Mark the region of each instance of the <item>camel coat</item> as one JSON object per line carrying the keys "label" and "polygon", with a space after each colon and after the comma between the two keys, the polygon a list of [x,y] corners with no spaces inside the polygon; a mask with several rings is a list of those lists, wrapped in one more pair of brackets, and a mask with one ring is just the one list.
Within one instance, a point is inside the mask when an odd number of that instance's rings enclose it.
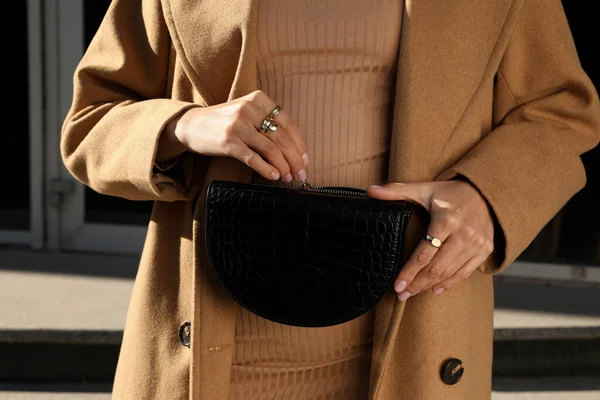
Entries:
{"label": "camel coat", "polygon": [[[490,399],[493,323],[493,276],[515,260],[541,229],[586,182],[580,155],[598,144],[600,111],[597,93],[579,63],[560,0],[406,0],[395,94],[389,180],[399,182],[468,179],[488,200],[497,222],[496,253],[464,283],[439,296],[424,292],[401,304],[391,292],[377,305],[370,396],[375,400],[460,399]],[[114,0],[101,26],[75,72],[73,105],[63,127],[61,149],[65,165],[77,179],[100,193],[132,199],[155,201],[147,236],[130,303],[114,385],[113,398],[127,400],[169,399],[228,400],[237,306],[218,285],[208,268],[203,239],[203,192],[213,179],[249,181],[250,169],[233,159],[185,153],[175,168],[164,173],[152,167],[159,137],[166,123],[189,107],[215,105],[252,92],[256,87],[255,22],[257,0]],[[463,361],[464,375],[456,385],[444,384],[439,371],[451,357]],[[191,321],[190,347],[182,345],[178,334],[182,321]],[[417,242],[426,226],[412,227],[411,245]]]}

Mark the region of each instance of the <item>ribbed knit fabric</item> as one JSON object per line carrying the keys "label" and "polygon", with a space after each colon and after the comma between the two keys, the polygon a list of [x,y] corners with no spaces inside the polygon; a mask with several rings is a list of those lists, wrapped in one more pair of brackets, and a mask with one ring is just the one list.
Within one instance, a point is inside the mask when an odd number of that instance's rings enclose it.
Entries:
{"label": "ribbed knit fabric", "polygon": [[[258,86],[297,121],[308,148],[309,162],[307,172],[311,184],[360,187],[385,182],[388,163],[390,122],[403,5],[402,0],[260,0],[257,32],[258,44]],[[240,307],[236,325],[236,339],[232,370],[230,400],[285,399],[318,399],[363,400],[367,398],[373,334],[373,312],[341,325],[325,328],[298,328],[275,323],[257,316]],[[255,174],[254,182],[269,183]]]}

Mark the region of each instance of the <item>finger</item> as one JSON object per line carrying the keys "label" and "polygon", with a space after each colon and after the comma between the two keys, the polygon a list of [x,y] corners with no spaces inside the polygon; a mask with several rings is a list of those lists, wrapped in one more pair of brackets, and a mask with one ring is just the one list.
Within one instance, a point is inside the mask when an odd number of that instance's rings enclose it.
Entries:
{"label": "finger", "polygon": [[303,181],[307,179],[307,175],[305,169],[305,163],[303,155],[298,148],[295,142],[285,127],[279,126],[277,130],[269,133],[267,138],[277,145],[280,149],[284,157],[291,169],[293,177],[299,181]]}
{"label": "finger", "polygon": [[424,239],[422,239],[405,264],[399,274],[395,282],[394,288],[399,295],[399,298],[402,302],[415,293],[408,290],[407,289],[422,270],[428,267],[438,251],[445,246],[445,242],[449,236],[450,231],[446,225],[439,223],[437,218],[432,218],[428,228],[428,234],[442,241],[442,246],[437,248]]}
{"label": "finger", "polygon": [[[309,160],[307,152],[307,147],[304,139],[302,136],[298,122],[292,118],[287,117],[287,113],[284,115],[288,118],[286,122],[281,122],[281,124],[286,130],[290,136],[293,140],[299,152],[302,156],[304,166],[307,167]],[[282,119],[279,114],[275,119],[276,123]]]}
{"label": "finger", "polygon": [[[307,148],[306,144],[299,128],[299,124],[283,109],[280,109],[279,113],[272,119],[289,134],[295,145],[303,161],[304,167],[308,164],[308,155],[306,154]],[[249,95],[249,98],[252,103],[256,105],[253,122],[257,130],[260,130],[262,123],[274,109],[277,105],[275,101],[268,96],[263,92],[259,90]]]}
{"label": "finger", "polygon": [[406,262],[395,281],[394,288],[398,294],[401,301],[404,301],[410,297],[413,293],[406,288],[412,287],[411,286],[414,280],[424,268],[426,268],[439,250],[424,240],[422,240]]}
{"label": "finger", "polygon": [[[402,286],[401,281],[405,282],[407,287],[422,269],[428,267],[436,254],[436,253],[442,249],[446,252],[449,250],[444,249],[446,245],[445,241],[448,239],[450,230],[447,229],[439,223],[437,218],[432,218],[427,231],[429,235],[440,240],[442,243],[441,247],[436,247],[423,238],[419,243],[401,270],[395,283],[395,288],[398,289],[398,286]],[[450,243],[450,247],[452,247],[453,243]],[[398,291],[403,291],[401,287]]]}
{"label": "finger", "polygon": [[[307,178],[305,168],[308,163],[308,156],[306,153],[306,146],[299,129],[297,122],[291,118],[285,110],[280,109],[279,113],[275,116],[274,120],[278,127],[276,131],[267,133],[267,137],[279,146],[284,156],[290,167],[295,179],[303,181]],[[278,104],[262,91],[256,91],[247,97],[256,106],[254,110],[253,123],[256,129],[259,131],[263,122]]]}
{"label": "finger", "polygon": [[[457,236],[453,234],[446,240],[430,262],[428,266],[423,271],[428,278],[434,283],[450,277],[466,262],[475,255],[475,251],[466,248],[464,242],[460,240]],[[432,285],[425,287],[419,287],[419,290],[411,293],[415,294]]]}
{"label": "finger", "polygon": [[486,260],[488,256],[480,255],[472,258],[455,272],[453,276],[433,286],[433,290],[435,294],[440,294],[447,290],[468,279],[476,269],[480,267]]}
{"label": "finger", "polygon": [[391,183],[384,186],[371,186],[367,189],[368,193],[371,197],[383,200],[405,200],[413,202],[422,206],[428,211],[430,211],[429,201],[435,182],[428,182],[426,183]]}
{"label": "finger", "polygon": [[267,162],[257,153],[251,149],[244,143],[241,140],[240,143],[229,146],[227,155],[237,159],[245,164],[265,178],[272,180],[278,180],[281,176],[277,168]]}
{"label": "finger", "polygon": [[291,168],[278,145],[259,132],[253,130],[253,132],[244,132],[241,136],[242,141],[251,149],[258,153],[263,159],[277,169],[284,182],[292,182]]}
{"label": "finger", "polygon": [[[252,124],[253,124],[257,131],[259,131],[263,122],[277,105],[270,97],[260,90],[256,90],[245,97],[249,110]],[[282,125],[281,118],[285,119],[283,114],[287,114],[284,110],[280,110],[280,114],[276,117],[278,125]]]}
{"label": "finger", "polygon": [[478,254],[476,250],[465,246],[463,242],[459,239],[457,235],[453,234],[448,238],[429,264],[429,266],[421,271],[406,290],[413,296],[427,290],[437,284],[453,276],[465,263]]}
{"label": "finger", "polygon": [[446,265],[445,271],[441,274],[437,271],[428,271],[431,278],[439,278],[438,281],[443,281],[455,275],[456,272],[472,258],[483,256],[484,260],[492,253],[488,249],[487,244],[488,240],[483,235],[479,235],[475,238],[465,239],[465,235],[460,236],[456,231],[442,247],[446,249],[446,245],[450,240],[457,244],[453,243],[452,250],[460,250],[454,253],[454,259],[450,254],[447,258],[438,260],[442,252],[441,250],[430,264],[431,269],[438,269],[437,266],[438,261],[442,265]]}
{"label": "finger", "polygon": [[280,112],[275,116],[274,121],[281,127],[283,127],[293,141],[303,160],[304,166],[305,168],[308,164],[307,147],[305,141],[301,134],[300,128],[298,122],[294,119],[284,110],[280,110]]}

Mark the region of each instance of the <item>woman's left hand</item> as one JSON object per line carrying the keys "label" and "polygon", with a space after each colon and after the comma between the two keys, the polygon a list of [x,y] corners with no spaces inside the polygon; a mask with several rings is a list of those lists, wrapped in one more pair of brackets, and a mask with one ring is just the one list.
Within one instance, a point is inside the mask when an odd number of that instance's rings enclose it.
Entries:
{"label": "woman's left hand", "polygon": [[420,204],[430,213],[431,217],[427,234],[441,240],[443,244],[438,249],[423,239],[408,260],[396,280],[394,286],[400,300],[404,301],[410,297],[431,288],[435,294],[439,294],[466,279],[487,259],[494,249],[494,223],[488,203],[474,186],[467,182],[459,180],[416,183],[392,183],[385,186],[372,186],[367,190],[370,196],[384,200],[405,200]]}

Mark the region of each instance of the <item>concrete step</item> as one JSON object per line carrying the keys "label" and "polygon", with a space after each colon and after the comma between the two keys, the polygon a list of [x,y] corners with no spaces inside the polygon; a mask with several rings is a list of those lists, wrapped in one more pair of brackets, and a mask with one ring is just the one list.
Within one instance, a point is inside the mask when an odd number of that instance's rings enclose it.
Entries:
{"label": "concrete step", "polygon": [[494,378],[493,383],[493,393],[492,400],[585,400],[600,400],[600,375],[596,374],[595,376],[571,376],[544,378]]}
{"label": "concrete step", "polygon": [[[122,331],[66,331],[5,330],[0,332],[0,381],[13,382],[111,382],[115,371],[122,335]],[[560,332],[563,338],[553,337],[548,338],[520,339],[516,332],[497,331],[497,336],[505,337],[495,341],[493,371],[494,377],[539,377],[573,375],[592,375],[600,372],[600,328],[563,328]]]}
{"label": "concrete step", "polygon": [[[536,379],[494,379],[492,400],[589,400],[600,399],[600,377],[569,377],[568,378]],[[5,385],[0,384],[0,400],[111,400],[111,385],[85,384],[51,384]]]}

